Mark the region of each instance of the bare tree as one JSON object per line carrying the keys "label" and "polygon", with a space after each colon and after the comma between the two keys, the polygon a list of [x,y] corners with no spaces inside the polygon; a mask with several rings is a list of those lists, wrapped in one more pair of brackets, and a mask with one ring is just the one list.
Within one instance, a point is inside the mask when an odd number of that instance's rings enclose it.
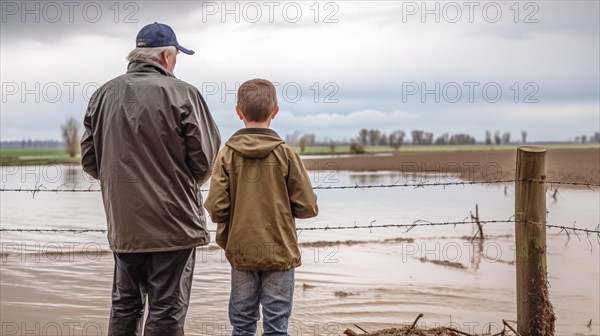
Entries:
{"label": "bare tree", "polygon": [[388,136],[384,133],[382,133],[380,137],[379,144],[381,146],[387,146],[388,144]]}
{"label": "bare tree", "polygon": [[292,135],[288,134],[286,137],[286,143],[290,145],[296,145],[301,134],[301,132],[297,130],[296,129]]}
{"label": "bare tree", "polygon": [[80,148],[80,133],[79,135],[80,127],[79,123],[74,117],[70,117],[66,120],[65,124],[61,125],[62,137],[65,145],[65,149],[69,156],[73,157],[79,152]]}
{"label": "bare tree", "polygon": [[423,135],[423,144],[430,145],[434,142],[433,141],[434,134],[430,132],[425,132]]}
{"label": "bare tree", "polygon": [[311,146],[315,144],[317,140],[316,139],[316,135],[314,134],[305,134],[304,133],[303,138],[305,138],[306,144],[307,146]]}
{"label": "bare tree", "polygon": [[475,142],[475,138],[467,134],[459,133],[461,134],[456,134],[451,136],[449,142],[447,143],[452,144],[474,144]]}
{"label": "bare tree", "polygon": [[522,131],[521,133],[522,139],[522,143],[524,144],[526,143],[527,133],[526,131]]}
{"label": "bare tree", "polygon": [[510,138],[511,134],[509,132],[505,132],[502,136],[502,142],[505,144],[509,144],[510,142]]}
{"label": "bare tree", "polygon": [[378,144],[381,133],[379,130],[375,129],[371,129],[369,132],[369,142],[371,146],[374,146]]}
{"label": "bare tree", "polygon": [[354,140],[352,140],[352,142],[350,146],[350,152],[354,154],[361,154],[365,153],[365,151],[364,147],[361,143]]}
{"label": "bare tree", "polygon": [[361,129],[359,133],[359,141],[363,146],[367,145],[367,138],[369,133],[367,129]]}
{"label": "bare tree", "polygon": [[305,137],[301,137],[299,141],[300,150],[302,154],[306,151],[305,150],[307,142]]}
{"label": "bare tree", "polygon": [[448,133],[444,133],[438,137],[435,141],[435,144],[438,145],[445,145],[449,143],[449,135]]}
{"label": "bare tree", "polygon": [[391,147],[393,147],[397,152],[403,143],[405,135],[405,131],[399,130],[391,133],[388,138],[388,141]]}
{"label": "bare tree", "polygon": [[496,131],[494,134],[494,138],[495,142],[496,145],[500,145],[502,141],[502,138],[500,134],[500,131]]}
{"label": "bare tree", "polygon": [[486,130],[486,141],[485,139],[486,145],[492,145],[492,139],[491,132],[488,130]]}
{"label": "bare tree", "polygon": [[411,131],[413,145],[418,145],[422,144],[423,140],[422,142],[423,134],[424,132],[420,130],[415,130]]}

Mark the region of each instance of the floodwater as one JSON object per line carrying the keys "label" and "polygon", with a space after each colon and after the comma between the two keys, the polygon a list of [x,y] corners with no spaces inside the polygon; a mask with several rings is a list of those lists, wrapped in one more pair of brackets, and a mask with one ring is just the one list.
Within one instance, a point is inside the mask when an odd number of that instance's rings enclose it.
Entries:
{"label": "floodwater", "polygon": [[[289,334],[340,334],[355,323],[369,331],[411,323],[420,312],[425,315],[419,322],[423,327],[450,326],[469,333],[500,332],[502,319],[516,320],[514,223],[484,223],[485,242],[465,240],[476,232],[468,219],[478,203],[480,220],[510,220],[514,209],[514,185],[496,185],[463,186],[317,190],[321,214],[317,218],[297,221],[298,228],[331,228],[327,230],[299,230],[299,240],[302,245],[303,265],[297,270],[294,309]],[[0,314],[3,335],[105,335],[114,263],[103,233],[53,233],[3,232],[1,237]],[[547,242],[550,295],[557,316],[556,335],[598,335],[600,331],[600,243],[596,236],[566,234],[556,229],[549,229]],[[106,225],[100,193],[0,192],[0,220],[2,229],[104,229]],[[227,316],[230,266],[218,249],[199,249],[191,301],[186,324],[186,335],[224,335],[230,332]],[[78,167],[57,166],[1,167],[3,188],[97,189],[98,185],[84,175]],[[549,224],[593,228],[600,222],[600,192],[586,189],[560,189],[555,200],[549,191],[547,203]],[[391,172],[368,172],[310,171],[313,186],[374,185],[411,182],[457,182],[451,177]],[[418,226],[413,228],[331,229],[337,227],[360,225],[410,224],[415,222],[468,222],[454,226]]]}

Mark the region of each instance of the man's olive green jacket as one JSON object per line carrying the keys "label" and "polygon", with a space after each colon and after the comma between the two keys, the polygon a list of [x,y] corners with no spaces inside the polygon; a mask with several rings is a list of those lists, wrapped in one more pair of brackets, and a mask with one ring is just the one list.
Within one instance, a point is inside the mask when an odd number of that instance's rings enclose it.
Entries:
{"label": "man's olive green jacket", "polygon": [[85,132],[81,142],[82,164],[85,171],[100,182],[108,227],[108,239],[111,249],[116,252],[154,252],[178,250],[208,244],[209,240],[199,187],[209,176],[212,164],[220,145],[219,131],[199,91],[194,87],[176,78],[161,65],[153,62],[130,62],[127,73],[106,83],[93,94],[84,117]]}

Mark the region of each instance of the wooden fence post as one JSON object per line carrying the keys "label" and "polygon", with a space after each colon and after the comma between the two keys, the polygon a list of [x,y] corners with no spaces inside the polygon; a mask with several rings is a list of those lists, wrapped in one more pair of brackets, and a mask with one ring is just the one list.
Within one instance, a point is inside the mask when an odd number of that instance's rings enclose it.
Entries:
{"label": "wooden fence post", "polygon": [[517,149],[515,193],[515,232],[516,244],[515,253],[516,261],[517,331],[524,336],[543,336],[554,335],[554,327],[555,317],[548,293],[546,256],[546,200],[545,167],[546,149],[538,147],[524,146]]}

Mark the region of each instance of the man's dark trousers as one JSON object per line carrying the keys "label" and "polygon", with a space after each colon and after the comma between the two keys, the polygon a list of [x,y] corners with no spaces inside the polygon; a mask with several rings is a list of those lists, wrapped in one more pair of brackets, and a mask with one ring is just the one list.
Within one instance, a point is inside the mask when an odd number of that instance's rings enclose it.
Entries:
{"label": "man's dark trousers", "polygon": [[144,336],[167,335],[177,336],[184,335],[184,323],[189,303],[195,262],[195,248],[165,252],[133,253],[114,253],[114,259],[115,263],[112,296],[112,304],[109,323],[108,336],[136,336],[141,334],[146,298],[148,302],[148,312],[144,329]]}

